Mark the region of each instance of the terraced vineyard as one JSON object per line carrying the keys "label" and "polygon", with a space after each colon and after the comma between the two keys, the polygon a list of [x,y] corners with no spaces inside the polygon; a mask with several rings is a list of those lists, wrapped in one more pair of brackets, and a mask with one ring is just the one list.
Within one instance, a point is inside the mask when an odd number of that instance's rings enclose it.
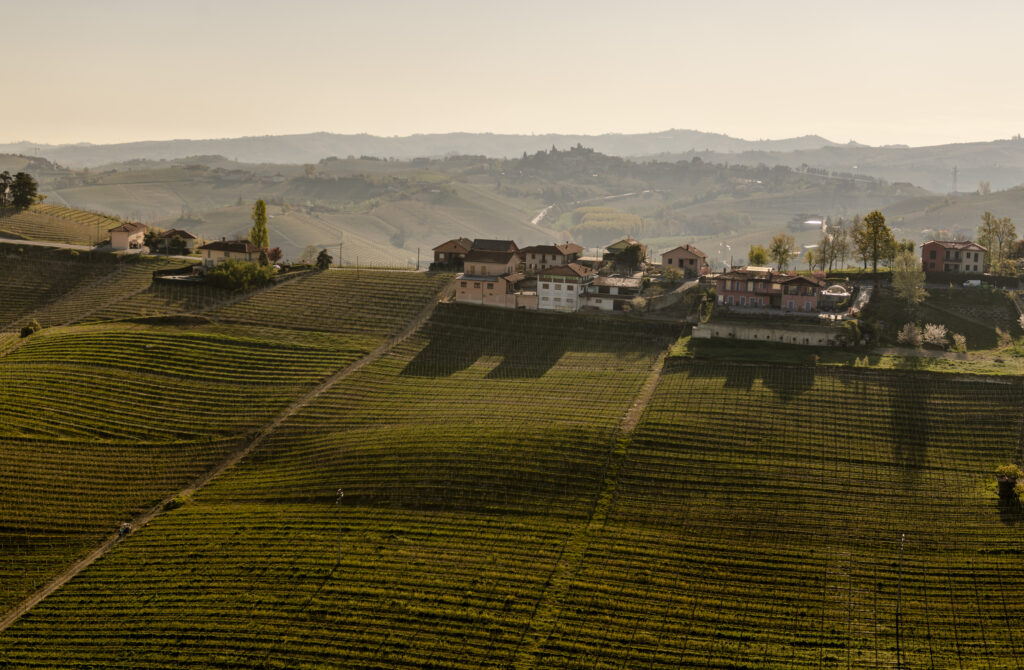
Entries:
{"label": "terraced vineyard", "polygon": [[14,247],[4,247],[3,256],[0,260],[0,330],[10,329],[34,311],[75,289],[101,278],[116,273],[117,266],[109,262],[97,262],[73,261],[64,253],[42,253],[31,249],[26,253],[18,253]]}
{"label": "terraced vineyard", "polygon": [[[646,337],[638,324],[582,318],[570,329],[559,316],[448,308],[419,337],[334,388],[281,427],[253,457],[203,491],[192,504],[168,514],[91,568],[88,579],[75,581],[2,636],[0,648],[10,661],[73,664],[76,657],[104,665],[170,663],[177,666],[278,665],[291,667],[333,660],[355,667],[444,665],[464,667],[509,663],[566,547],[602,490],[620,423],[665,341]],[[335,490],[345,487],[340,566]],[[64,642],[51,646],[41,638],[59,634]]]}
{"label": "terraced vineyard", "polygon": [[[326,391],[280,425],[248,458],[117,547],[0,636],[0,661],[12,666],[111,667],[634,668],[1018,667],[1024,644],[1018,624],[1024,614],[1020,510],[996,503],[993,468],[1019,457],[1024,440],[1024,384],[1018,377],[983,380],[908,372],[671,361],[633,433],[620,433],[670,334],[644,321],[443,306],[417,335]],[[183,361],[191,351],[206,352],[181,380],[223,375],[241,388],[260,386],[248,370],[217,371],[221,360],[247,360],[265,339],[281,360],[266,367],[291,370],[297,386],[321,373],[318,364],[295,362],[300,353],[354,337],[325,330],[363,327],[372,341],[380,324],[399,323],[385,299],[346,320],[286,306],[286,285],[252,297],[244,319],[284,319],[298,327],[274,339],[269,328],[227,323],[173,331],[140,326],[164,361]],[[145,432],[168,442],[225,444],[246,426],[224,430],[198,406],[184,406],[189,423],[165,428],[144,412]],[[0,369],[21,375],[0,389],[27,385],[32,360],[62,356],[58,333],[9,353]],[[224,418],[267,402],[256,388],[220,404]],[[69,353],[70,365],[124,366],[112,353]],[[17,512],[23,529],[36,509],[71,505],[75,498],[49,496]],[[60,468],[20,456],[43,473],[21,495],[33,495]],[[47,438],[27,419],[11,429],[7,441]],[[142,437],[124,426],[105,438],[117,449]],[[326,273],[302,282],[324,290],[348,279]],[[134,378],[159,374],[155,362],[132,367]],[[100,417],[80,408],[75,423],[98,423]],[[28,391],[26,407],[45,406],[45,397]],[[9,559],[7,574],[15,574],[25,552]],[[109,344],[121,351],[130,325]]]}
{"label": "terraced vineyard", "polygon": [[179,285],[163,283],[152,283],[143,290],[93,313],[88,320],[97,321],[163,316],[206,312],[235,297],[230,291],[210,286],[203,283],[183,283]]}
{"label": "terraced vineyard", "polygon": [[[178,490],[243,445],[257,429],[314,386],[373,350],[389,332],[377,325],[360,334],[354,326],[346,335],[264,326],[203,323],[187,317],[157,325],[124,322],[44,329],[10,350],[15,334],[0,339],[0,404],[0,482],[0,574],[3,578],[0,611],[12,606],[114,530],[121,521]],[[372,286],[363,305],[353,305],[349,311],[354,323],[366,322],[366,312],[374,310]],[[433,286],[433,278],[417,274],[421,283]],[[424,297],[415,308],[420,309],[430,301]]]}
{"label": "terraced vineyard", "polygon": [[103,320],[103,312],[132,299],[135,294],[145,291],[152,285],[152,275],[154,271],[181,266],[181,261],[144,257],[133,257],[118,264],[116,271],[79,286],[63,294],[59,300],[40,309],[31,315],[44,327],[73,322]]}
{"label": "terraced vineyard", "polygon": [[432,275],[410,272],[331,270],[312,274],[278,287],[273,291],[256,293],[252,298],[212,313],[217,318],[250,323],[281,323],[293,328],[338,332],[385,333],[406,322],[416,314],[425,300],[432,298],[451,279],[451,275],[442,274]]}
{"label": "terraced vineyard", "polygon": [[91,212],[56,205],[38,204],[27,210],[8,216],[0,217],[0,237],[11,236],[22,239],[37,240],[73,244],[91,245],[108,239],[108,231],[122,224],[119,219]]}
{"label": "terraced vineyard", "polygon": [[[550,667],[575,664],[615,667],[719,667],[723,668],[896,667],[897,635],[904,667],[1015,667],[1023,650],[1018,623],[1024,614],[1019,513],[998,508],[993,468],[1018,456],[1021,445],[1022,383],[976,383],[940,376],[696,363],[665,375],[627,454],[607,522],[593,537],[544,653]],[[905,533],[901,594],[898,546]]]}

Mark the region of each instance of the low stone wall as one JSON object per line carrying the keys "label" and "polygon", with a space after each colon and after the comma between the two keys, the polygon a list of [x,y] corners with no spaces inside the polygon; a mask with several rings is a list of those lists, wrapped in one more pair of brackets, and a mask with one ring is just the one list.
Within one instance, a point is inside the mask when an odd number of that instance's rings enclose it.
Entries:
{"label": "low stone wall", "polygon": [[837,329],[825,326],[786,324],[728,321],[717,321],[693,326],[692,337],[698,339],[709,339],[713,338],[802,345],[807,346],[838,346]]}

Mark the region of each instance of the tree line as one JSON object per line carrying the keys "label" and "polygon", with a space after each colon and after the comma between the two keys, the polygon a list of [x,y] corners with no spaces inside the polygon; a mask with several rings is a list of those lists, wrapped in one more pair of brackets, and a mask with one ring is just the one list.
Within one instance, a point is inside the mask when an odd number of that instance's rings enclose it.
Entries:
{"label": "tree line", "polygon": [[19,210],[28,208],[38,200],[38,185],[36,181],[29,173],[19,172],[12,176],[8,171],[2,171],[0,175],[0,209],[5,210],[11,208]]}

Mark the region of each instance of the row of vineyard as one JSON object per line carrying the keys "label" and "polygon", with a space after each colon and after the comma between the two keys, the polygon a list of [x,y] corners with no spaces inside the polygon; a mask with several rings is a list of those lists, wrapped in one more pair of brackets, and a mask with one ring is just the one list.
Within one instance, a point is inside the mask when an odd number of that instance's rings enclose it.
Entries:
{"label": "row of vineyard", "polygon": [[109,230],[122,224],[120,220],[100,214],[55,205],[37,204],[27,210],[0,218],[0,238],[4,232],[19,238],[52,242],[89,245],[107,240]]}
{"label": "row of vineyard", "polygon": [[[0,337],[0,480],[4,482],[0,505],[0,575],[3,581],[0,609],[8,608],[97,544],[128,516],[170,495],[246,442],[256,430],[321,381],[366,355],[402,325],[390,319],[391,332],[376,324],[362,332],[354,324],[346,334],[275,327],[270,317],[267,325],[241,325],[186,317],[47,328],[21,341],[14,332]],[[153,268],[140,261],[110,276],[113,284],[102,277],[36,312],[47,325],[74,319],[143,289]],[[362,303],[347,306],[353,324],[368,323],[375,310],[375,287],[367,286]],[[416,292],[419,300],[406,308],[421,310],[433,295],[435,278],[415,275],[429,289]]]}
{"label": "row of vineyard", "polygon": [[116,266],[109,263],[96,263],[74,262],[65,259],[51,258],[34,254],[25,257],[12,251],[0,258],[0,330],[12,329],[15,324],[41,306],[54,302],[74,289],[102,277],[116,272]]}
{"label": "row of vineyard", "polygon": [[[1016,457],[1021,446],[1022,384],[969,382],[952,377],[696,363],[665,375],[628,451],[607,523],[589,546],[544,654],[552,666],[570,665],[576,658],[598,659],[604,667],[808,668],[813,667],[1016,667],[1024,647],[1018,624],[1024,614],[1019,512],[998,506],[992,470]],[[906,535],[900,584],[899,546]]]}
{"label": "row of vineyard", "polygon": [[[587,517],[604,484],[619,425],[668,337],[651,337],[639,323],[445,306],[418,335],[331,389],[282,425],[251,457],[204,489],[190,505],[162,516],[0,637],[0,653],[14,664],[55,662],[68,667],[87,662],[107,667],[169,664],[178,667],[334,666],[363,667],[474,667],[509,664],[569,540]],[[335,502],[337,488],[344,488],[341,527]]]}
{"label": "row of vineyard", "polygon": [[451,275],[365,270],[330,270],[287,282],[271,291],[259,292],[249,299],[211,313],[217,318],[249,323],[276,323],[285,327],[344,333],[388,333],[412,319],[427,301],[431,300],[451,280]]}
{"label": "row of vineyard", "polygon": [[[676,361],[663,374],[637,428],[624,439],[618,429],[675,328],[634,320],[440,305],[419,333],[324,392],[279,426],[249,457],[215,480],[184,506],[159,517],[0,635],[0,662],[16,667],[590,667],[603,668],[1018,667],[1024,646],[1018,623],[1024,614],[1019,507],[997,504],[993,468],[1020,457],[1024,384],[1015,378],[986,381],[921,373]],[[209,463],[317,380],[368,350],[415,315],[448,278],[394,272],[369,283],[352,271],[331,271],[302,278],[209,313],[221,323],[190,325],[103,324],[45,332],[0,359],[0,451],[15,456],[0,467],[1,482],[21,482],[0,500],[0,574],[17,594],[87,546],[88,533],[172,489],[190,462]],[[416,306],[392,303],[395,287],[415,282]]]}

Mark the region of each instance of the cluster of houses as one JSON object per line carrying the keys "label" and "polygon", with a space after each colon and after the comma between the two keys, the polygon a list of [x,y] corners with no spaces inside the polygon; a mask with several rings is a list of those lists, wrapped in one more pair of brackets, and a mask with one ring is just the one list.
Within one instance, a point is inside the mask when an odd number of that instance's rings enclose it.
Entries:
{"label": "cluster of houses", "polygon": [[[574,243],[536,245],[520,248],[511,240],[455,238],[433,248],[434,260],[433,267],[457,270],[455,298],[456,302],[520,309],[531,309],[573,312],[581,310],[618,311],[641,293],[643,286],[643,266],[628,276],[603,276],[597,272],[601,263],[615,263],[630,247],[639,247],[638,258],[646,258],[648,247],[629,237],[608,246],[601,258],[583,256],[584,248]],[[697,277],[707,272],[706,254],[686,244],[663,254],[663,265],[679,269],[686,277]]]}
{"label": "cluster of houses", "polygon": [[[258,262],[261,249],[249,240],[231,240],[223,239],[197,246],[199,239],[193,234],[183,229],[171,229],[157,233],[157,243],[178,240],[187,253],[198,251],[204,267],[212,267],[220,264],[229,259],[250,262]],[[135,222],[127,222],[109,231],[111,249],[117,251],[123,250],[142,249],[148,229],[144,224]]]}

